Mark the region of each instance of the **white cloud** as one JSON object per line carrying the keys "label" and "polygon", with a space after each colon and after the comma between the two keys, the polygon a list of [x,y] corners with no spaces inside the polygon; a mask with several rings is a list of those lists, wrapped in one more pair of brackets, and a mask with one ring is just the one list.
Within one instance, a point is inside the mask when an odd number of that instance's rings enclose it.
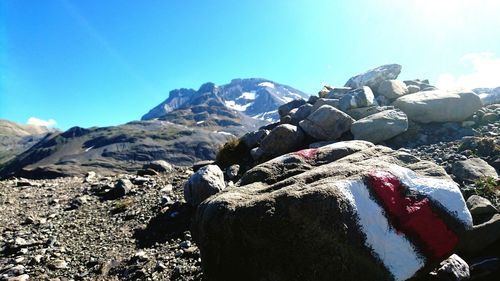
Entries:
{"label": "white cloud", "polygon": [[27,122],[27,124],[32,125],[40,126],[51,127],[55,126],[58,123],[53,119],[44,120],[34,117],[30,117]]}
{"label": "white cloud", "polygon": [[472,53],[464,55],[460,60],[461,63],[471,66],[471,72],[463,75],[454,75],[450,73],[444,73],[439,76],[436,84],[439,89],[450,89],[463,88],[470,89],[482,87],[486,87],[491,88],[500,86],[500,58],[496,57],[495,54],[486,52],[482,53]]}

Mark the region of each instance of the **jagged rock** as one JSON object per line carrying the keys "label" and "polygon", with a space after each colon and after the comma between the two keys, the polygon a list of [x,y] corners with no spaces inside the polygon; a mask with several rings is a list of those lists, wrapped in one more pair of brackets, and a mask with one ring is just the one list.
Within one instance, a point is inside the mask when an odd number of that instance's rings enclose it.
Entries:
{"label": "jagged rock", "polygon": [[427,79],[422,80],[418,79],[413,79],[415,80],[407,80],[403,81],[408,87],[411,86],[415,86],[419,88],[419,91],[426,88],[432,87]]}
{"label": "jagged rock", "polygon": [[389,64],[387,65],[383,65],[353,77],[349,79],[345,85],[345,87],[358,88],[365,86],[367,86],[373,89],[377,89],[380,83],[385,80],[396,79],[401,72],[402,66],[397,64]]}
{"label": "jagged rock", "polygon": [[305,104],[307,102],[303,99],[296,99],[298,100],[294,100],[280,106],[279,105],[278,112],[280,117],[287,115],[292,109],[297,108]]}
{"label": "jagged rock", "polygon": [[477,95],[472,92],[449,92],[437,90],[417,93],[403,96],[394,101],[392,105],[402,110],[407,115],[410,120],[423,123],[438,122],[459,122],[463,121],[470,116],[476,111],[482,107],[481,101]]}
{"label": "jagged rock", "polygon": [[332,87],[328,85],[324,85],[322,89],[318,92],[318,97],[321,98],[325,98],[326,96],[334,87]]}
{"label": "jagged rock", "polygon": [[470,211],[473,216],[478,215],[494,214],[498,212],[498,211],[489,200],[480,196],[476,195],[473,195],[468,198],[466,202],[468,207]]}
{"label": "jagged rock", "polygon": [[323,98],[319,98],[316,102],[311,109],[311,113],[315,111],[320,107],[324,105],[328,105],[333,107],[338,108],[339,104],[339,100],[337,99]]}
{"label": "jagged rock", "polygon": [[261,141],[269,134],[269,130],[257,130],[257,131],[246,133],[241,139],[242,142],[250,149],[254,148],[260,145]]}
{"label": "jagged rock", "polygon": [[268,136],[263,139],[257,153],[260,157],[270,158],[284,154],[297,149],[303,145],[304,135],[302,129],[296,126],[288,124],[284,124],[277,127],[270,132]]}
{"label": "jagged rock", "polygon": [[153,161],[144,165],[143,168],[145,170],[149,169],[154,170],[161,173],[168,173],[172,171],[173,171],[173,167],[171,164],[164,160],[157,160]]}
{"label": "jagged rock", "polygon": [[473,182],[483,177],[489,177],[498,178],[498,175],[494,168],[490,166],[487,162],[479,158],[471,158],[466,160],[460,161],[453,163],[452,170],[453,175],[459,180],[469,182]]}
{"label": "jagged rock", "polygon": [[299,126],[309,135],[318,140],[335,140],[350,129],[351,125],[354,121],[349,115],[329,105],[323,105],[311,114],[305,119],[299,123]]}
{"label": "jagged rock", "polygon": [[383,96],[390,100],[394,100],[409,93],[408,89],[405,83],[402,82],[398,80],[386,80],[382,82],[381,82],[377,90],[378,94]]}
{"label": "jagged rock", "polygon": [[369,116],[354,122],[351,126],[351,131],[355,139],[369,141],[375,143],[379,143],[396,136],[404,132],[408,129],[408,118],[401,110],[387,110]]}
{"label": "jagged rock", "polygon": [[350,109],[363,107],[367,107],[377,105],[374,95],[372,91],[369,87],[363,86],[363,87],[351,91],[347,93],[339,100],[339,104],[338,108],[344,112]]}
{"label": "jagged rock", "polygon": [[470,278],[470,274],[469,265],[461,258],[458,255],[454,254],[447,259],[441,262],[438,269],[436,270],[436,274],[439,280],[443,280],[458,281],[467,280]]}
{"label": "jagged rock", "polygon": [[[306,149],[279,157],[255,167],[246,173],[234,188],[207,199],[198,208],[193,221],[193,237],[201,251],[204,279],[209,280],[405,280],[412,277],[422,268],[436,265],[453,253],[466,231],[472,227],[472,220],[458,187],[439,166],[388,148],[358,141],[359,150],[349,151],[341,148],[345,143],[340,142],[317,149]],[[419,194],[415,199],[400,195],[410,191]],[[402,219],[399,224],[387,217]],[[414,244],[414,239],[421,241]]]}
{"label": "jagged rock", "polygon": [[113,200],[124,196],[128,194],[133,187],[134,186],[132,182],[128,179],[119,179],[116,183],[113,188],[109,190],[105,195],[104,193],[104,199],[109,200]]}
{"label": "jagged rock", "polygon": [[209,197],[225,189],[224,175],[221,169],[216,165],[209,165],[201,168],[195,173],[191,176],[184,186],[184,197],[187,203],[193,206],[196,206]]}
{"label": "jagged rock", "polygon": [[369,107],[364,107],[352,109],[348,110],[346,113],[356,120],[358,120],[383,111],[394,109],[394,107],[392,106],[371,106]]}
{"label": "jagged rock", "polygon": [[352,90],[353,90],[353,88],[347,87],[335,87],[330,90],[330,91],[326,96],[326,98],[333,99],[339,99],[343,97],[346,93]]}
{"label": "jagged rock", "polygon": [[420,91],[420,87],[415,85],[407,85],[408,93],[409,94],[411,94],[416,93]]}

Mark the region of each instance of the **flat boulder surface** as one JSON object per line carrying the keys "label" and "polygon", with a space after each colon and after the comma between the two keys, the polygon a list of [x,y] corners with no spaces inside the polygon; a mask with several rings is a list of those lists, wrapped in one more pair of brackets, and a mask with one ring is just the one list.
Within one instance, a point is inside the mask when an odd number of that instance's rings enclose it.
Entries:
{"label": "flat boulder surface", "polygon": [[414,94],[406,95],[395,100],[392,105],[402,110],[407,115],[410,120],[421,123],[442,122],[459,122],[463,121],[472,115],[476,111],[480,109],[482,105],[480,98],[473,92],[449,92],[438,90],[431,91],[419,92]]}
{"label": "flat boulder surface", "polygon": [[200,249],[205,280],[406,280],[446,259],[459,245],[466,230],[472,228],[472,219],[457,185],[453,182],[442,168],[430,162],[420,160],[412,155],[362,141],[341,142],[315,149],[306,149],[281,156],[255,167],[246,173],[235,187],[209,198],[199,206],[195,215],[192,229],[193,237]]}

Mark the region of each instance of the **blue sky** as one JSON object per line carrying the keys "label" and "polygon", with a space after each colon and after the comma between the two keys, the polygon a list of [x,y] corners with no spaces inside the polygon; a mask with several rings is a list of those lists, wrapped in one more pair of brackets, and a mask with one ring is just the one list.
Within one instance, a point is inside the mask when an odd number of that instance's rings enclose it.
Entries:
{"label": "blue sky", "polygon": [[500,9],[500,0],[381,0],[377,1],[243,0],[236,1],[170,0],[155,1],[93,0],[13,1],[0,1],[0,118],[26,123],[29,118],[35,123],[51,120],[52,125],[64,129],[77,125],[82,127],[115,125],[138,119],[150,109],[168,97],[169,90],[180,87],[195,88],[208,81],[223,85],[233,78],[262,77],[286,84],[311,94],[320,90],[323,83],[342,86],[349,77],[382,64],[397,63],[404,65],[400,79],[426,78],[443,87],[466,86],[500,86],[500,22],[497,14]]}

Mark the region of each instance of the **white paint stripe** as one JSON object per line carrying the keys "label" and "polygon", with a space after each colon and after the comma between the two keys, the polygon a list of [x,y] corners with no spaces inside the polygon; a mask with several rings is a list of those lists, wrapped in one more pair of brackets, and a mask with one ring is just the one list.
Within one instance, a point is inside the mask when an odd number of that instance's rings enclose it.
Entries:
{"label": "white paint stripe", "polygon": [[417,254],[413,245],[407,240],[403,234],[399,234],[390,225],[381,206],[378,205],[370,196],[368,189],[362,181],[341,181],[332,183],[341,190],[356,211],[359,219],[359,224],[366,236],[366,245],[371,248],[392,275],[394,276],[395,280],[405,280],[412,277],[418,270],[424,266],[425,260]]}
{"label": "white paint stripe", "polygon": [[411,170],[395,165],[390,168],[390,172],[391,172],[400,179],[400,181],[410,189],[428,197],[432,200],[439,203],[447,210],[449,214],[457,218],[461,222],[462,222],[467,229],[472,229],[473,224],[471,215],[467,207],[464,199],[457,184],[450,180],[431,178],[421,177]]}

